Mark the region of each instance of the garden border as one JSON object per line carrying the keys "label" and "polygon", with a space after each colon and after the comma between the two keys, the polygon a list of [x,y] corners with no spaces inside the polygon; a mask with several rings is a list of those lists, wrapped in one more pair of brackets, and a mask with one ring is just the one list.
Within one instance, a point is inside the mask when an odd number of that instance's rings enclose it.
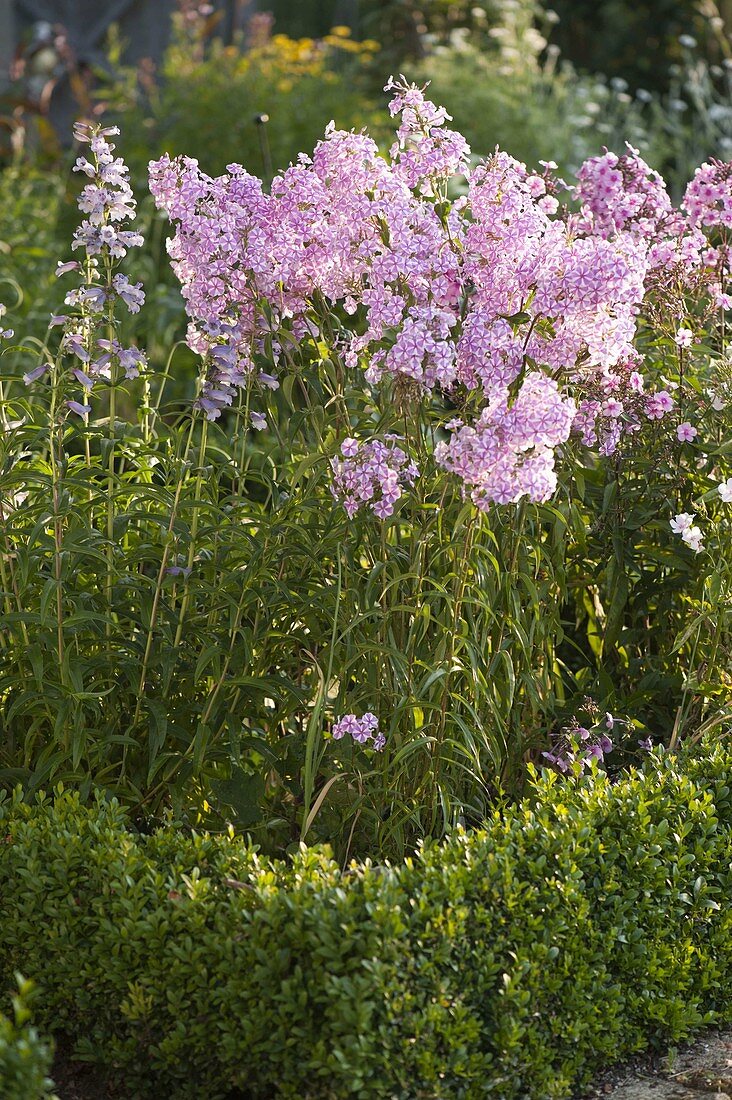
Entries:
{"label": "garden border", "polygon": [[732,886],[732,749],[707,744],[699,756],[652,755],[645,768],[612,782],[600,772],[578,782],[543,776],[530,799],[493,817],[484,830],[431,845],[396,869],[367,863],[340,870],[322,849],[303,849],[287,864],[262,859],[237,836],[182,835],[170,827],[150,836],[136,834],[114,801],[85,808],[76,793],[62,793],[31,807],[17,798],[0,804],[0,970],[6,992],[17,969],[43,987],[39,1026],[76,1035],[78,1055],[103,1061],[121,1076],[129,1097],[221,1098],[237,1087],[245,1097],[385,1098],[559,1098],[604,1064],[660,1041],[676,1041],[698,1026],[732,1018],[732,917],[726,901]]}

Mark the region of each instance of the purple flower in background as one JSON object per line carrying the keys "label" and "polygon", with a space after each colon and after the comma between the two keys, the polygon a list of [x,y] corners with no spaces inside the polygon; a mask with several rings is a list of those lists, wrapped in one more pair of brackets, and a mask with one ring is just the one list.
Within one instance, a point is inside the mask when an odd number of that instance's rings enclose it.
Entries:
{"label": "purple flower in background", "polygon": [[65,332],[61,342],[61,349],[73,355],[84,363],[88,363],[91,357],[89,352],[84,345],[84,332],[70,329]]}
{"label": "purple flower in background", "polygon": [[577,764],[583,772],[593,759],[602,764],[607,755],[613,751],[614,745],[609,733],[614,727],[626,724],[625,720],[617,718],[607,711],[603,716],[599,707],[592,699],[587,698],[582,709],[594,719],[593,725],[581,726],[574,717],[568,725],[552,736],[551,750],[542,752],[542,757],[564,774],[572,770],[573,765]]}
{"label": "purple flower in background", "polygon": [[147,367],[147,358],[145,353],[134,347],[125,349],[118,346],[116,354],[127,379],[132,379],[138,377],[141,368]]}
{"label": "purple flower in background", "polygon": [[75,400],[67,400],[66,404],[71,411],[81,416],[87,415],[91,410],[91,405],[82,404]]}
{"label": "purple flower in background", "polygon": [[373,739],[373,748],[380,752],[386,742],[384,736],[379,730],[378,718],[371,712],[366,712],[359,718],[354,714],[347,714],[343,716],[333,725],[332,734],[333,739],[338,740],[348,733],[356,743],[365,744]]}
{"label": "purple flower in background", "polygon": [[260,370],[258,378],[261,383],[274,391],[278,389],[280,384],[276,377]]}
{"label": "purple flower in background", "polygon": [[166,568],[165,572],[167,575],[175,577],[181,576],[187,579],[192,571],[192,569],[188,567],[174,565]]}
{"label": "purple flower in background", "polygon": [[72,372],[77,381],[79,381],[86,389],[91,389],[93,385],[93,380],[83,371],[79,368],[73,368]]}
{"label": "purple flower in background", "polygon": [[[124,349],[115,341],[102,336],[107,327],[107,319],[101,317],[109,303],[119,298],[132,313],[138,312],[145,299],[141,284],[133,284],[121,273],[111,274],[115,265],[111,262],[124,256],[128,248],[142,244],[144,240],[139,233],[123,230],[116,223],[135,217],[135,202],[129,183],[128,170],[122,159],[113,155],[114,145],[107,139],[119,131],[114,127],[102,128],[78,122],[74,129],[75,138],[90,145],[91,158],[80,156],[73,169],[86,176],[90,182],[83,187],[78,203],[79,209],[87,216],[75,232],[71,247],[85,249],[85,261],[72,260],[58,263],[55,275],[63,276],[73,272],[81,274],[83,282],[65,294],[65,302],[74,311],[69,315],[52,315],[49,327],[64,326],[60,347],[62,355],[74,356],[84,367],[71,366],[73,376],[90,392],[98,378],[111,378],[116,358],[127,379],[136,377],[147,361],[143,353],[136,348]],[[27,385],[41,377],[49,367],[44,364],[28,372],[23,378]],[[91,406],[69,399],[66,407],[79,415],[87,415]]]}
{"label": "purple flower in background", "polygon": [[552,764],[556,766],[562,773],[566,773],[569,769],[574,760],[574,756],[570,753],[566,752],[563,754],[544,751],[541,755],[545,758]]}
{"label": "purple flower in background", "polygon": [[78,261],[73,261],[63,262],[59,261],[55,272],[56,278],[71,271],[76,271],[80,269],[80,265]]}
{"label": "purple flower in background", "polygon": [[51,364],[43,363],[23,375],[23,380],[26,385],[30,384],[42,376],[51,368]]}
{"label": "purple flower in background", "polygon": [[67,292],[64,301],[66,305],[75,306],[83,310],[85,306],[91,313],[99,313],[103,311],[108,295],[106,288],[99,286],[91,285],[75,289]]}

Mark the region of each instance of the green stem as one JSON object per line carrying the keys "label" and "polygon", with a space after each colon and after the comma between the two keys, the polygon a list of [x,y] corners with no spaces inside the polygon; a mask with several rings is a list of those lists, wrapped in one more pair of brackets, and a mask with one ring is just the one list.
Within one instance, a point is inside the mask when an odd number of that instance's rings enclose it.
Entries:
{"label": "green stem", "polygon": [[243,415],[243,419],[240,419],[242,408],[242,401],[239,402],[235,431],[235,437],[238,437],[240,447],[237,468],[238,476],[238,496],[241,501],[244,489],[246,470],[245,462],[246,454],[246,443],[248,430],[251,389],[251,379],[249,379],[246,386]]}
{"label": "green stem", "polygon": [[[436,750],[439,750],[444,738],[447,710],[450,697],[452,666],[455,657],[458,626],[461,619],[464,594],[467,583],[468,561],[472,548],[475,515],[471,513],[467,522],[465,536],[455,579],[453,602],[453,615],[448,643],[448,648],[445,660],[446,672],[440,710],[439,724],[436,736]],[[437,773],[434,777],[435,787],[439,773],[441,756],[437,756]]]}
{"label": "green stem", "polygon": [[309,722],[306,736],[305,757],[303,776],[303,809],[301,825],[301,841],[305,839],[320,756],[318,750],[323,742],[321,717],[326,705],[332,677],[342,589],[342,575],[341,548],[339,543],[337,550],[338,562],[336,596],[327,673],[325,679],[321,684],[318,698]]}
{"label": "green stem", "polygon": [[114,498],[115,476],[115,435],[116,401],[115,380],[112,376],[110,389],[109,406],[109,421],[108,428],[109,450],[107,468],[106,525],[107,544],[106,549],[106,594],[107,608],[106,637],[111,656],[111,644],[113,600],[114,550],[113,544],[114,530]]}
{"label": "green stem", "polygon": [[134,729],[139,719],[141,706],[146,687],[147,673],[157,622],[158,609],[166,570],[172,543],[172,534],[177,514],[182,488],[186,481],[185,473],[195,419],[192,418],[182,464],[182,474],[178,479],[168,527],[166,541],[164,547],[155,587],[146,642],[137,694],[137,700],[132,724]]}
{"label": "green stem", "polygon": [[208,420],[204,417],[202,421],[198,466],[195,493],[195,499],[191,524],[190,541],[187,563],[187,573],[185,578],[184,591],[174,642],[174,648],[178,648],[181,641],[185,619],[190,599],[190,577],[195,558],[199,515],[199,505],[202,489],[207,436]]}
{"label": "green stem", "polygon": [[[64,660],[63,603],[62,582],[62,529],[60,511],[60,491],[61,481],[59,468],[63,445],[62,436],[63,427],[60,422],[58,426],[60,438],[56,439],[56,422],[58,391],[58,366],[53,369],[50,414],[49,453],[51,467],[52,483],[54,550],[54,572],[56,584],[56,617],[57,621],[56,642],[58,664],[62,685],[65,681]],[[59,449],[57,454],[57,444]]]}

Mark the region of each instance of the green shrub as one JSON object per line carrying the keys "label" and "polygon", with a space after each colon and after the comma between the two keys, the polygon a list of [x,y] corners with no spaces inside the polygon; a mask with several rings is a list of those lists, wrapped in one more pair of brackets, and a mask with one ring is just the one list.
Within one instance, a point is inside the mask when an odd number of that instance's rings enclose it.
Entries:
{"label": "green shrub", "polygon": [[601,77],[581,77],[568,64],[559,64],[556,54],[543,55],[544,38],[522,27],[506,25],[499,53],[486,51],[468,37],[455,32],[449,44],[436,46],[424,61],[406,67],[410,77],[419,83],[430,82],[430,95],[450,111],[456,128],[466,136],[475,155],[486,156],[497,146],[536,169],[542,160],[557,160],[562,171],[575,172],[585,158],[600,154],[604,146],[622,154],[626,140],[638,148],[656,164],[665,149],[647,127],[641,105]]}
{"label": "green shrub", "polygon": [[667,88],[674,62],[678,61],[683,48],[678,39],[685,34],[707,33],[710,47],[714,47],[713,35],[709,34],[708,15],[722,10],[729,24],[729,7],[724,3],[697,3],[692,0],[646,0],[640,3],[627,0],[606,0],[599,5],[589,0],[552,0],[552,5],[559,17],[554,37],[564,52],[577,65],[590,70],[624,78],[636,85],[663,91]]}
{"label": "green shrub", "polygon": [[0,1015],[0,1095],[3,1100],[43,1100],[50,1097],[51,1082],[46,1075],[51,1061],[51,1048],[29,1023],[31,1012],[29,1005],[32,1000],[33,984],[17,976],[17,995],[13,997],[12,1016]]}
{"label": "green shrub", "polygon": [[129,1097],[222,1097],[237,1086],[250,1098],[484,1098],[562,1098],[600,1064],[643,1048],[656,1039],[676,1041],[701,1024],[732,1018],[732,915],[724,902],[732,885],[731,749],[706,745],[705,755],[685,761],[662,755],[614,785],[599,773],[581,782],[542,778],[530,799],[473,834],[457,833],[444,845],[432,844],[398,867],[353,864],[341,872],[325,850],[301,849],[289,863],[269,863],[233,834],[215,837],[164,830],[149,836],[134,835],[116,802],[84,808],[73,793],[30,806],[18,799],[0,804],[0,831],[6,846],[0,865],[0,966],[5,973],[21,967],[44,984],[43,1022],[77,1037],[77,1052],[113,1067],[124,1077]]}
{"label": "green shrub", "polygon": [[[296,160],[301,151],[311,149],[331,119],[340,127],[359,129],[367,125],[373,136],[387,138],[378,100],[373,94],[369,72],[378,44],[373,41],[354,42],[345,27],[337,27],[322,39],[294,39],[282,34],[271,35],[262,18],[250,34],[250,42],[225,46],[217,37],[207,41],[200,32],[194,36],[174,21],[173,40],[161,63],[159,83],[137,80],[135,73],[120,67],[111,90],[113,112],[119,115],[129,137],[128,158],[135,181],[145,181],[149,159],[165,153],[198,157],[212,175],[224,171],[228,163],[235,162],[264,177]],[[265,127],[256,122],[263,114],[269,118]]]}
{"label": "green shrub", "polygon": [[64,241],[64,232],[57,227],[64,205],[64,180],[60,175],[38,171],[25,166],[8,168],[0,172],[0,298],[8,307],[7,324],[21,326],[41,339],[47,328],[50,314],[58,309],[58,289],[53,270]]}

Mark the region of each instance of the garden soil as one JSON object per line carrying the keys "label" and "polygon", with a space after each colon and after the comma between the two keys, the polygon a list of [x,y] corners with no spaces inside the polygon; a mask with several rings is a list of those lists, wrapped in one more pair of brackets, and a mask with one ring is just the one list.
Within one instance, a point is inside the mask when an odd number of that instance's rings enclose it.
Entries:
{"label": "garden soil", "polygon": [[[718,1032],[706,1032],[696,1041],[657,1057],[645,1056],[610,1070],[574,1100],[685,1100],[732,1100],[732,1029]],[[60,1100],[132,1100],[128,1095],[122,1096],[107,1080],[105,1074],[99,1068],[73,1061],[69,1056],[68,1045],[62,1041],[58,1043],[53,1075]]]}
{"label": "garden soil", "polygon": [[641,1059],[608,1072],[577,1100],[602,1097],[611,1100],[732,1100],[732,1029],[718,1032],[706,1032],[695,1042],[671,1051],[665,1057]]}

